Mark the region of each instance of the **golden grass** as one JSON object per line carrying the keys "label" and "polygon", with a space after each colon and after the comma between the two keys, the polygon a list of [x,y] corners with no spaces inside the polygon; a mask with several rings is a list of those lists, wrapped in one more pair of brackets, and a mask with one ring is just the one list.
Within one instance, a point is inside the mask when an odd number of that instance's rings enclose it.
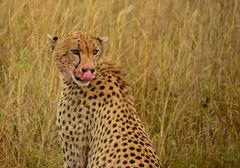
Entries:
{"label": "golden grass", "polygon": [[106,56],[111,58],[121,65],[127,74],[132,85],[137,109],[151,137],[161,161],[165,167],[236,167],[240,167],[240,26],[240,5],[238,0],[191,0],[168,0],[128,1],[104,0],[98,1],[90,0],[86,1],[42,0],[11,0],[7,1],[0,1],[0,117],[0,167],[5,168],[19,167],[46,168],[61,167],[62,157],[55,127],[55,115],[59,93],[59,82],[57,70],[48,48],[47,34],[55,34],[60,35],[64,32],[75,30],[83,30],[92,34],[109,36],[109,42]]}

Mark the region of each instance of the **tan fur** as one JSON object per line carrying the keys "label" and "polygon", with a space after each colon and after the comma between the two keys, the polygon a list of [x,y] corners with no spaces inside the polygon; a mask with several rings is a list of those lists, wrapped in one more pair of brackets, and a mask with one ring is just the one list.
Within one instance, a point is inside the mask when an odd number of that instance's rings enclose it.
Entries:
{"label": "tan fur", "polygon": [[[79,32],[64,34],[55,45],[54,54],[56,58],[57,65],[63,78],[62,92],[57,115],[57,123],[59,135],[61,139],[64,156],[64,168],[96,168],[100,167],[105,168],[123,168],[138,167],[155,168],[160,167],[160,164],[143,126],[136,112],[130,90],[125,74],[122,73],[120,68],[111,63],[107,62],[99,63],[103,50],[103,46],[102,41],[92,37],[85,33]],[[95,79],[86,84],[79,83],[72,79],[71,72],[76,70],[77,59],[73,57],[69,50],[78,47],[81,51],[81,60],[86,60],[79,64],[77,68],[94,64],[96,70]],[[92,52],[96,48],[100,50],[99,57],[94,59]]]}

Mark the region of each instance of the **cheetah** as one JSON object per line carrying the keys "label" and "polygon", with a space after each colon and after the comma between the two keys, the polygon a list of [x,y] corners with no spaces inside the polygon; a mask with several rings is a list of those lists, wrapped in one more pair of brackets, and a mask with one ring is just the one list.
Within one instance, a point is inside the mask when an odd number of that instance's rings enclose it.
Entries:
{"label": "cheetah", "polygon": [[63,34],[59,39],[57,36],[49,36],[56,64],[60,73],[62,84],[62,90],[57,113],[57,127],[61,142],[61,146],[64,157],[64,168],[136,168],[140,167],[151,168],[158,168],[161,166],[156,154],[146,133],[145,129],[138,116],[135,109],[130,87],[127,81],[126,76],[119,67],[103,58],[103,53],[108,37],[95,37],[83,32],[71,32]]}

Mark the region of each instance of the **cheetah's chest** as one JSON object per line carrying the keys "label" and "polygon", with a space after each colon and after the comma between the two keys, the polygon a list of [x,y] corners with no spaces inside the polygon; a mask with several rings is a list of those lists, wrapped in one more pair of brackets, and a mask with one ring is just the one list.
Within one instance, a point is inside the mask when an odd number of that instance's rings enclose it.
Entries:
{"label": "cheetah's chest", "polygon": [[89,106],[86,106],[85,101],[84,99],[81,100],[80,98],[73,95],[67,96],[63,93],[61,98],[60,101],[57,113],[57,121],[58,131],[62,141],[75,141],[75,142],[79,141],[83,142],[84,139],[88,140],[87,139],[88,132],[90,125],[91,121],[90,114],[90,110]]}

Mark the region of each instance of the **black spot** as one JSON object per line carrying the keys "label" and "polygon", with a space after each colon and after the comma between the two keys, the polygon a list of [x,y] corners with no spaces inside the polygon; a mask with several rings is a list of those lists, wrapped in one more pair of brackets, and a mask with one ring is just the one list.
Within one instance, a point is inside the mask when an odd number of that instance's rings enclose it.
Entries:
{"label": "black spot", "polygon": [[103,86],[104,85],[100,86],[100,90],[104,90],[106,88]]}
{"label": "black spot", "polygon": [[57,35],[56,37],[55,35],[52,39],[56,42],[58,39]]}
{"label": "black spot", "polygon": [[130,152],[130,156],[134,157],[135,155],[136,157],[136,154],[132,152],[131,154]]}
{"label": "black spot", "polygon": [[136,162],[133,160],[128,161],[131,163],[129,164],[134,164]]}
{"label": "black spot", "polygon": [[104,162],[106,160],[106,156],[105,155],[102,159]]}
{"label": "black spot", "polygon": [[[123,145],[121,146],[127,146],[127,143],[125,142],[121,144]],[[125,148],[123,150],[125,153],[127,149]]]}
{"label": "black spot", "polygon": [[145,163],[149,163],[149,160],[145,159],[144,161]]}
{"label": "black spot", "polygon": [[102,92],[100,92],[99,95],[101,97],[105,94]]}
{"label": "black spot", "polygon": [[125,165],[128,163],[126,162],[128,161],[124,160],[123,163]]}
{"label": "black spot", "polygon": [[134,141],[134,142],[137,146],[138,142],[138,141]]}
{"label": "black spot", "polygon": [[119,86],[117,82],[114,82],[114,84],[118,87]]}

